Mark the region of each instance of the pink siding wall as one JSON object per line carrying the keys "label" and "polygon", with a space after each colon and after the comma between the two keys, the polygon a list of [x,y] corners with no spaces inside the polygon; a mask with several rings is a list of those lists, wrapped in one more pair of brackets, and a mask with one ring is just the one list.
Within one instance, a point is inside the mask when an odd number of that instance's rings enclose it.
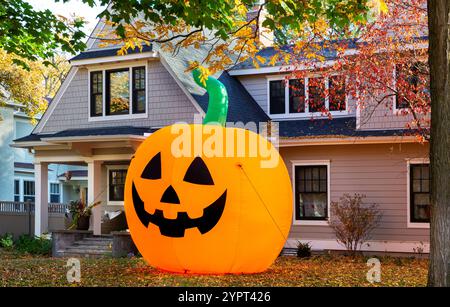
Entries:
{"label": "pink siding wall", "polygon": [[[407,228],[407,159],[424,158],[428,157],[428,144],[407,143],[409,144],[346,145],[324,146],[281,147],[280,151],[290,173],[292,173],[292,160],[330,160],[330,185],[331,201],[337,200],[345,193],[358,193],[367,195],[366,201],[378,204],[384,215],[378,228],[374,231],[372,240],[389,241],[418,241],[429,242],[429,229]],[[328,226],[303,226],[293,225],[290,234],[290,238],[306,240],[331,240],[335,239],[332,229]]]}

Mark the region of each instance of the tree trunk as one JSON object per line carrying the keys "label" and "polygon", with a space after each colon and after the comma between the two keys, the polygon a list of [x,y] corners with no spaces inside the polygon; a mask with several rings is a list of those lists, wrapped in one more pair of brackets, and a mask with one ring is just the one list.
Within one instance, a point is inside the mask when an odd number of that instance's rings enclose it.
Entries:
{"label": "tree trunk", "polygon": [[432,212],[430,230],[430,258],[428,282],[428,286],[450,286],[450,167],[450,91],[449,87],[450,53],[450,38],[449,11],[450,5],[449,0],[428,0],[429,46],[429,56],[431,91],[431,128],[430,151],[431,183],[431,196]]}

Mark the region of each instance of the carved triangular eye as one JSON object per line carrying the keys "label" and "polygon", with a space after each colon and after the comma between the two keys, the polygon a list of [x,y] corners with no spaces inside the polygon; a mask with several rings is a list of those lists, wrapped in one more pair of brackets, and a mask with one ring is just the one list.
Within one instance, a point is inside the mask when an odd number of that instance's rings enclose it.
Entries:
{"label": "carved triangular eye", "polygon": [[141,175],[141,178],[146,179],[161,179],[161,153],[158,153],[151,159],[143,171]]}
{"label": "carved triangular eye", "polygon": [[194,183],[192,184],[210,185],[214,185],[214,183],[210,173],[206,165],[203,160],[199,157],[196,157],[191,164],[188,169],[185,175],[184,180],[185,182]]}

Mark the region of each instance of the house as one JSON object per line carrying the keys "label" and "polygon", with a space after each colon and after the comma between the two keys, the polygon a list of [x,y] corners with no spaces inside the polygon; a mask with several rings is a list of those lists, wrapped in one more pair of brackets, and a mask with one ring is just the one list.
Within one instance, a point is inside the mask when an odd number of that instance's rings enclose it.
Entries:
{"label": "house", "polygon": [[[30,134],[35,127],[31,120],[22,110],[21,106],[13,103],[7,103],[0,108],[0,158],[2,162],[2,170],[0,173],[0,201],[7,202],[24,202],[28,200],[34,203],[35,195],[35,175],[34,156],[28,149],[20,148],[13,148],[8,145],[15,139],[24,137]],[[47,188],[48,186],[48,201],[52,203],[66,203],[79,198],[79,192],[86,188],[87,182],[87,170],[82,166],[74,166],[59,164],[53,164],[49,166]],[[70,173],[75,173],[79,177],[72,176],[71,180],[67,180]]]}
{"label": "house", "polygon": [[[367,195],[367,202],[377,203],[384,214],[380,224],[374,231],[372,239],[363,249],[375,251],[412,252],[419,247],[427,251],[429,239],[429,193],[428,144],[418,143],[414,135],[406,133],[405,124],[409,118],[396,115],[392,108],[378,108],[369,119],[365,110],[358,109],[355,98],[345,94],[334,98],[342,100],[339,108],[332,111],[333,119],[323,118],[282,84],[284,76],[280,71],[281,66],[271,67],[263,65],[259,70],[246,62],[228,71],[219,72],[215,76],[226,86],[229,96],[228,122],[271,122],[278,124],[280,153],[290,173],[294,195],[294,214],[287,246],[294,247],[298,240],[312,243],[313,249],[342,249],[327,222],[330,215],[330,203],[337,200],[345,193],[358,193]],[[66,164],[87,166],[87,197],[89,202],[101,200],[103,205],[94,208],[91,221],[94,234],[100,235],[103,211],[122,210],[124,183],[128,166],[136,149],[147,136],[161,127],[178,122],[192,122],[196,114],[205,115],[208,98],[206,94],[185,71],[190,61],[201,59],[208,48],[180,50],[176,56],[159,49],[157,45],[145,46],[141,52],[131,51],[125,55],[117,55],[118,48],[103,48],[95,39],[89,39],[87,50],[71,60],[72,68],[53,101],[31,134],[15,139],[14,147],[34,150],[36,193],[36,209],[35,232],[38,236],[47,231],[48,175],[53,165]],[[311,100],[317,91],[312,86],[312,77],[297,81]],[[269,47],[261,53],[267,58],[275,51]],[[94,31],[98,33],[104,25],[100,22]],[[329,106],[328,97],[320,103]],[[329,80],[322,80],[325,87],[330,85]],[[339,82],[352,82],[342,77]],[[314,112],[316,120],[309,120]]]}

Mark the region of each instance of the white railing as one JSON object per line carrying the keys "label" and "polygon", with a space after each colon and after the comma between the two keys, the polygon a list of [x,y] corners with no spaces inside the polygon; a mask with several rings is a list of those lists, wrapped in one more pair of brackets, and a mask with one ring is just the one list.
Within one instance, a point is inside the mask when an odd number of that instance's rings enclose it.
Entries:
{"label": "white railing", "polygon": [[[0,213],[4,212],[13,213],[25,213],[29,212],[29,210],[34,213],[34,203],[32,202],[18,202],[4,201],[0,201]],[[68,204],[56,203],[49,203],[48,206],[48,212],[51,213],[65,213],[69,205]]]}

